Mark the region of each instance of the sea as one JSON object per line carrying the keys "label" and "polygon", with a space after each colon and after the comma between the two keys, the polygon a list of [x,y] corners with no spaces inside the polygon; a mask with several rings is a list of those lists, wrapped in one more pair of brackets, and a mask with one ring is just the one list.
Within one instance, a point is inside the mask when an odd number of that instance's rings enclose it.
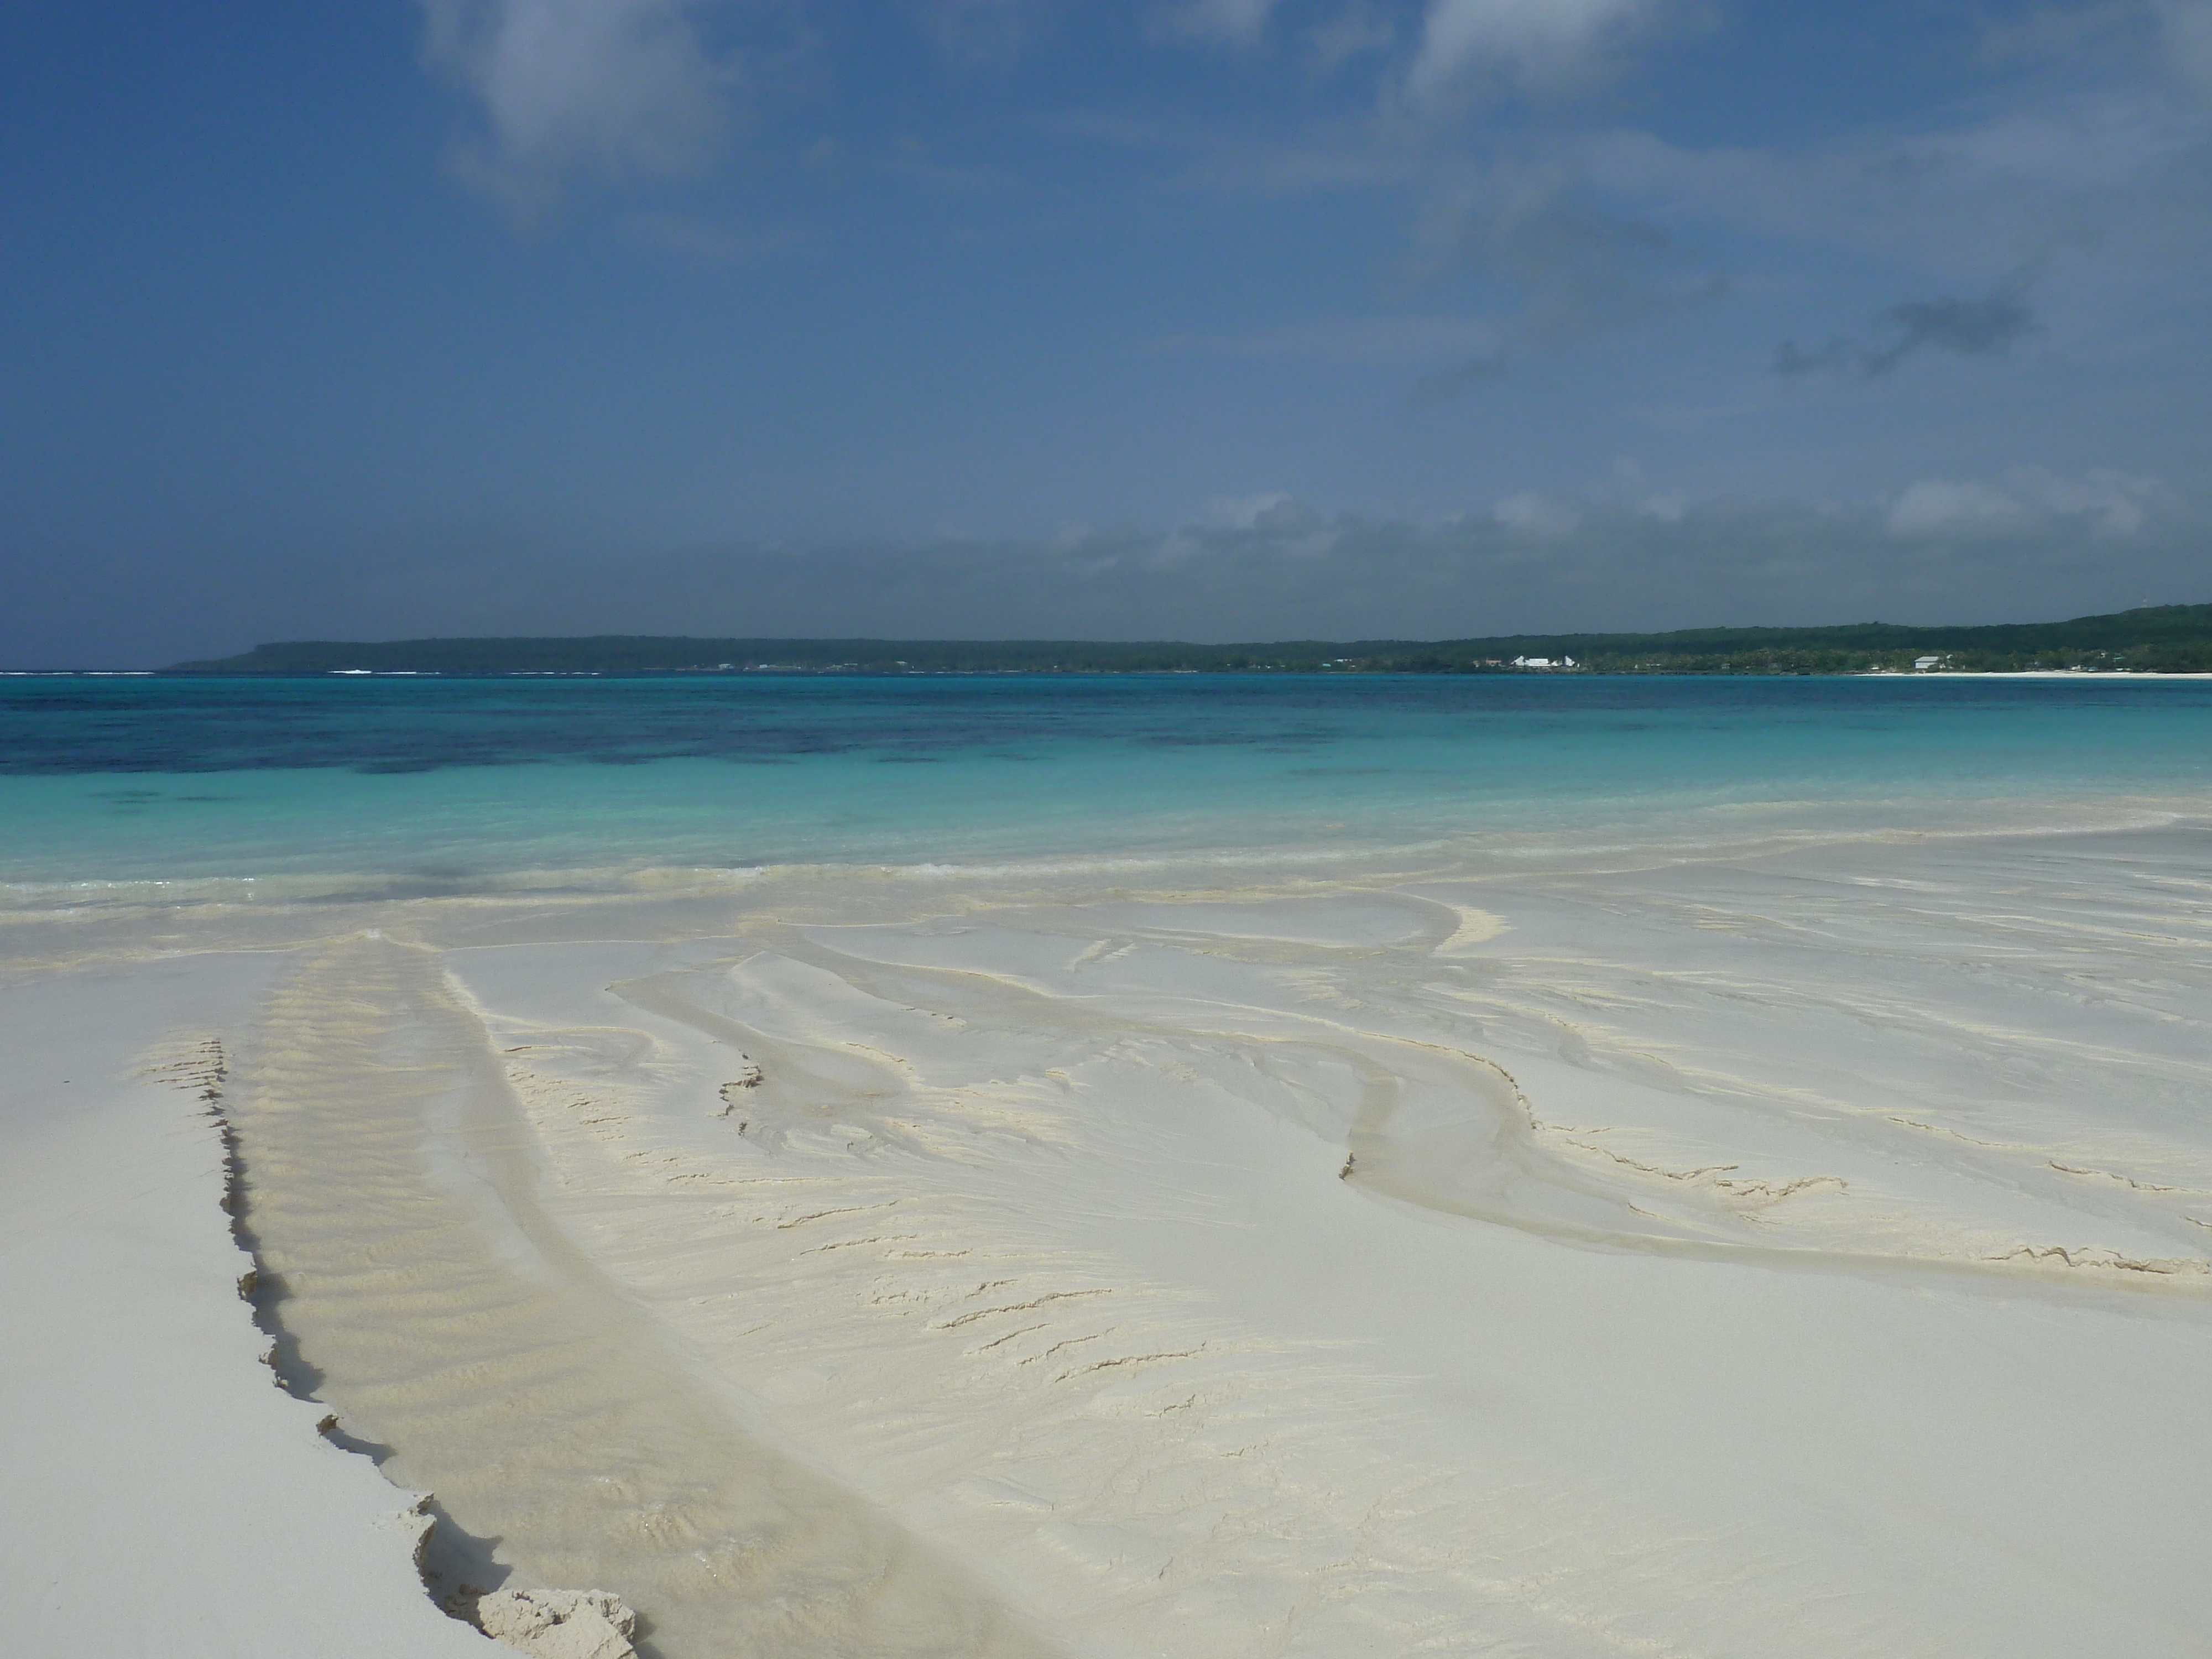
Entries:
{"label": "sea", "polygon": [[1005,867],[1112,878],[1190,861],[1217,866],[1586,857],[1594,850],[1904,833],[2148,827],[2212,803],[2212,681],[2062,678],[1241,675],[437,678],[10,677],[0,687],[0,903],[434,896],[529,889],[586,891],[743,877],[777,866],[854,867],[913,877]]}

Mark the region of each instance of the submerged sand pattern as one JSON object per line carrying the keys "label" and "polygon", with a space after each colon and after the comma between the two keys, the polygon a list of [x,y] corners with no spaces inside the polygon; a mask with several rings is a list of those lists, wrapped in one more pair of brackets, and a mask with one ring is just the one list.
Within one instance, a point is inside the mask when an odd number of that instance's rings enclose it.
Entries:
{"label": "submerged sand pattern", "polygon": [[[385,1469],[400,1485],[434,1490],[450,1525],[432,1543],[433,1590],[462,1602],[511,1569],[518,1583],[608,1585],[645,1612],[647,1652],[1024,1656],[1046,1653],[947,1563],[820,1477],[746,1435],[702,1374],[550,1225],[533,1201],[530,1151],[482,1029],[449,994],[432,952],[364,937],[313,954],[276,992],[232,1097],[264,1285],[310,1382],[354,1438],[390,1449]],[[469,1538],[495,1553],[496,1566],[476,1555]]]}
{"label": "submerged sand pattern", "polygon": [[2179,834],[1896,846],[1605,871],[1374,872],[1361,880],[1114,895],[1005,878],[797,883],[636,910],[423,902],[380,912],[386,931],[305,951],[238,1060],[232,1096],[262,1255],[308,1379],[402,1483],[434,1488],[453,1522],[440,1583],[604,1585],[639,1609],[659,1654],[2075,1654],[2125,1631],[2134,1652],[2188,1653],[2207,1612],[2191,1565],[2209,1454],[2186,1402],[2212,1361],[2212,969],[2197,839]]}

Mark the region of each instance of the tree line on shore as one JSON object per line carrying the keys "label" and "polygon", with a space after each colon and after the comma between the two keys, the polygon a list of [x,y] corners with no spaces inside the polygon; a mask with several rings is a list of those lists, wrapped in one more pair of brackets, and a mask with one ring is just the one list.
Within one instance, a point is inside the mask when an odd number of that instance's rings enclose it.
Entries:
{"label": "tree line on shore", "polygon": [[284,675],[352,673],[484,674],[1096,672],[1299,672],[1829,674],[1875,672],[2068,671],[2162,672],[2212,672],[2212,604],[2160,606],[2045,623],[1922,627],[1874,623],[1832,627],[1711,629],[1651,633],[1521,635],[1442,641],[1296,641],[1223,645],[1164,641],[806,640],[623,636],[426,639],[380,641],[297,641],[262,645],[234,657],[176,664],[166,673]]}

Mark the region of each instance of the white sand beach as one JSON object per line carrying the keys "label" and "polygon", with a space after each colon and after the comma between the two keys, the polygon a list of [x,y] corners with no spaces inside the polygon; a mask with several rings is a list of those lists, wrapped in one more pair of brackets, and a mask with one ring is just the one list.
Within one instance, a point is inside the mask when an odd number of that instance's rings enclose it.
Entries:
{"label": "white sand beach", "polygon": [[[611,1589],[641,1613],[640,1651],[660,1654],[1796,1656],[2202,1655],[2212,1636],[2212,1431],[2201,1404],[2212,1360],[2212,891],[2203,830],[2186,824],[2091,835],[1902,836],[1765,851],[1257,880],[1251,868],[1109,891],[1078,875],[787,872],[652,899],[472,898],[108,916],[16,920],[5,1021],[6,1460],[18,1500],[1,1540],[18,1651],[210,1656],[501,1651],[433,1604],[504,1585]],[[211,1103],[236,1137],[248,1226],[294,1400],[258,1362]],[[404,1508],[428,1491],[441,1518],[418,1583]]]}
{"label": "white sand beach", "polygon": [[228,1227],[222,1138],[203,1099],[224,1069],[217,1037],[179,1040],[177,1032],[224,1032],[247,1024],[280,957],[185,958],[14,985],[0,994],[8,1061],[0,1125],[0,1459],[9,1495],[0,1531],[0,1580],[8,1589],[0,1650],[22,1655],[489,1656],[501,1650],[430,1603],[410,1557],[426,1522],[366,1459],[342,1450],[316,1432],[323,1410],[275,1389],[238,1281],[251,1267]]}

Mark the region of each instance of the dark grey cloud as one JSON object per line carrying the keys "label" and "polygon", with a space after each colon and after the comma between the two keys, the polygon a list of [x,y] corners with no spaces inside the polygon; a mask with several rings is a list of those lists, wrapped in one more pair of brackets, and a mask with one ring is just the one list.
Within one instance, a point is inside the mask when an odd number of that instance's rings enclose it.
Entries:
{"label": "dark grey cloud", "polygon": [[1897,329],[1897,338],[1875,354],[1869,371],[1881,373],[1914,350],[1928,345],[1966,355],[1986,355],[2004,350],[2036,329],[2036,321],[2026,305],[2014,294],[2001,292],[1977,300],[1944,297],[1899,304],[1886,313],[1883,320]]}
{"label": "dark grey cloud", "polygon": [[2008,285],[1978,299],[1947,296],[1899,303],[1881,313],[1879,322],[1885,337],[1869,344],[1839,337],[1809,352],[1786,340],[1776,349],[1775,371],[1788,377],[1825,371],[1875,378],[1887,374],[1916,352],[1930,349],[1972,356],[2002,355],[2040,327],[2017,285]]}

